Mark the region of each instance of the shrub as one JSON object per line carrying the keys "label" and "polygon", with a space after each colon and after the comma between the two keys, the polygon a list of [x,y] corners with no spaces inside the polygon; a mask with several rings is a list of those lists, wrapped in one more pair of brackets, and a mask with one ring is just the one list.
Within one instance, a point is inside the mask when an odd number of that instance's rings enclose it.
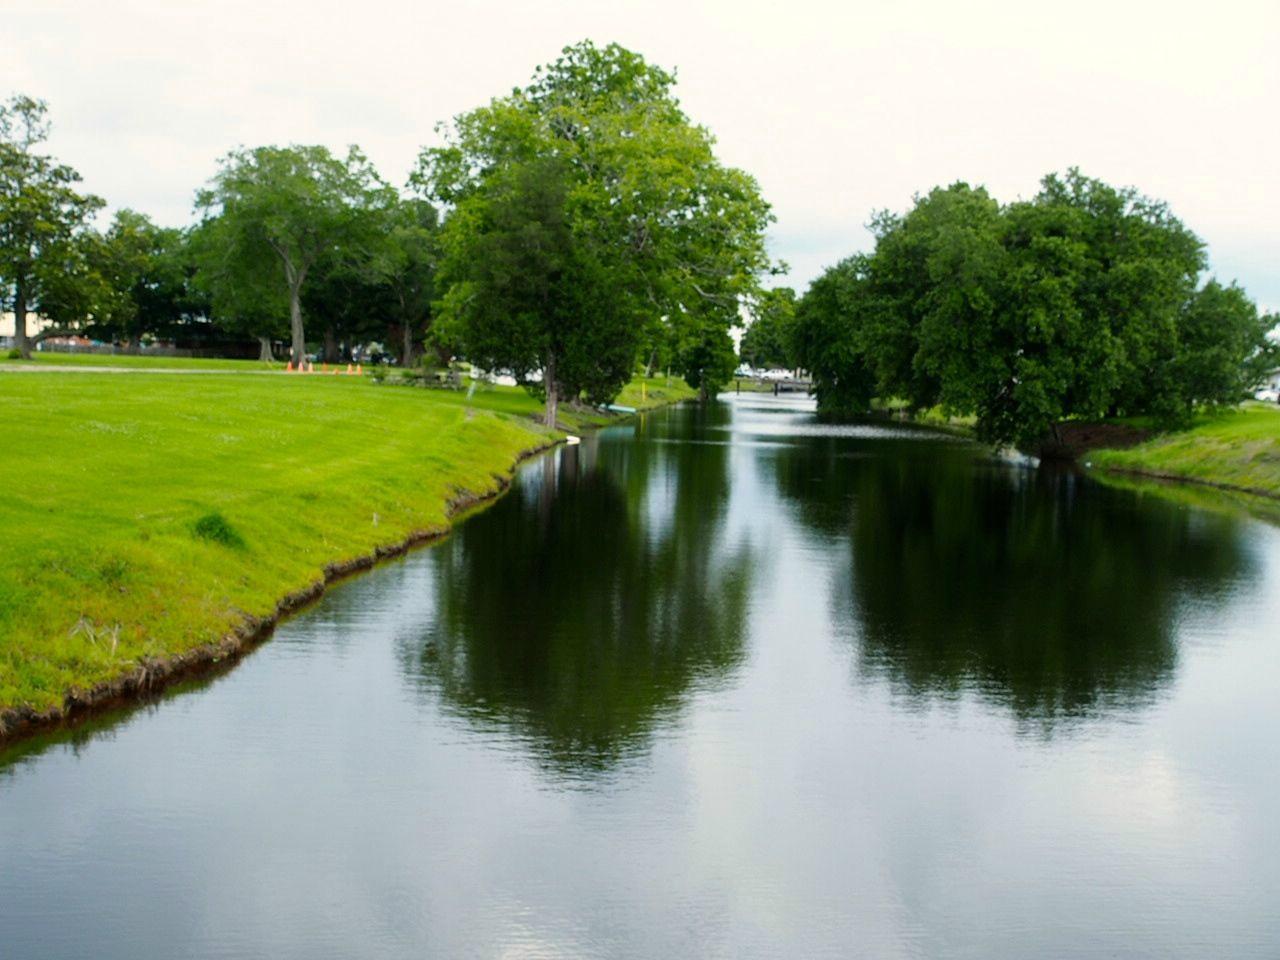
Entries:
{"label": "shrub", "polygon": [[245,547],[245,542],[237,530],[219,513],[215,511],[206,514],[198,519],[193,526],[193,533],[198,538],[217,543],[234,548],[241,548]]}
{"label": "shrub", "polygon": [[411,368],[403,368],[398,371],[399,376],[404,383],[409,384],[421,384],[424,379],[424,374],[422,370]]}
{"label": "shrub", "polygon": [[18,360],[22,359],[22,353],[16,348],[8,350],[7,359],[12,360]]}

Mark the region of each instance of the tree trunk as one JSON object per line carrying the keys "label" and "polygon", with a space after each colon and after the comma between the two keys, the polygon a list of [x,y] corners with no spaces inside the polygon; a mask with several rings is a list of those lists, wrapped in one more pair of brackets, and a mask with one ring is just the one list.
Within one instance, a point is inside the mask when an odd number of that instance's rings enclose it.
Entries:
{"label": "tree trunk", "polygon": [[335,332],[331,326],[324,328],[323,337],[324,344],[323,348],[324,360],[328,363],[337,363],[340,358],[338,345]]}
{"label": "tree trunk", "polygon": [[26,324],[27,309],[25,283],[20,276],[15,283],[14,317],[15,321],[15,345],[22,359],[31,359],[31,348],[27,337]]}
{"label": "tree trunk", "polygon": [[403,325],[403,354],[402,365],[407,368],[412,365],[414,357],[413,326],[407,320]]}
{"label": "tree trunk", "polygon": [[260,350],[259,360],[264,363],[273,361],[271,338],[264,336],[259,336]]}
{"label": "tree trunk", "polygon": [[295,365],[303,361],[305,357],[306,349],[305,336],[300,301],[300,284],[290,284],[290,293],[291,356]]}
{"label": "tree trunk", "polygon": [[544,383],[546,394],[546,407],[545,422],[548,427],[555,428],[558,408],[558,389],[556,381],[556,365],[554,352],[549,357],[543,371]]}
{"label": "tree trunk", "polygon": [[653,377],[653,371],[657,358],[657,348],[655,347],[652,351],[648,362],[645,367],[645,371],[644,375],[646,379]]}

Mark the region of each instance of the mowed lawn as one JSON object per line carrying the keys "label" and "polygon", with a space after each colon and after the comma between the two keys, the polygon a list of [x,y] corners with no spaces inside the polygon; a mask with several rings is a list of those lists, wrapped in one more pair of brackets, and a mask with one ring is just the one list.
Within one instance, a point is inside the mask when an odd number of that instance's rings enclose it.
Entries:
{"label": "mowed lawn", "polygon": [[1249,402],[1234,410],[1204,414],[1191,429],[1161,435],[1128,450],[1094,450],[1088,457],[1095,466],[1189,479],[1280,497],[1280,405]]}
{"label": "mowed lawn", "polygon": [[258,360],[172,357],[145,355],[44,352],[36,351],[28,361],[14,361],[5,359],[0,353],[0,364],[17,364],[38,366],[117,367],[144,369],[181,369],[235,371],[264,371],[283,368],[285,364],[281,362],[266,363]]}
{"label": "mowed lawn", "polygon": [[4,440],[0,455],[0,709],[25,704],[41,709],[61,702],[65,693],[125,673],[140,657],[180,652],[224,635],[246,614],[269,615],[282,597],[315,581],[327,563],[348,559],[447,522],[447,503],[460,494],[494,491],[520,453],[548,443],[554,436],[530,419],[538,404],[518,390],[479,390],[468,404],[462,395],[372,383],[367,378],[286,376],[0,373],[0,413]]}

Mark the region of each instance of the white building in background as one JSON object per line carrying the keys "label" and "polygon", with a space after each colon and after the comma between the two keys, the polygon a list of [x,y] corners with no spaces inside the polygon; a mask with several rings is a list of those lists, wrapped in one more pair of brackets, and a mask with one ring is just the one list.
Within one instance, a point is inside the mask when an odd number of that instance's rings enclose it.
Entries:
{"label": "white building in background", "polygon": [[[0,338],[7,340],[16,336],[14,314],[10,311],[0,312]],[[48,322],[34,313],[27,313],[27,335],[32,335],[49,326]]]}

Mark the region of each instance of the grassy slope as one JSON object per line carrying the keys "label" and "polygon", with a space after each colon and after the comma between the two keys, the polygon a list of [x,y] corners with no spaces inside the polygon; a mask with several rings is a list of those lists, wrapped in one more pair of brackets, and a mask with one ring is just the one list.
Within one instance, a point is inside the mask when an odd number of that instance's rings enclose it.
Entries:
{"label": "grassy slope", "polygon": [[[268,614],[280,598],[318,579],[325,563],[348,559],[446,522],[446,503],[460,491],[492,491],[520,453],[549,441],[550,434],[531,420],[539,405],[521,390],[495,388],[477,391],[469,403],[461,393],[376,385],[358,378],[53,374],[0,375],[0,406],[4,419],[4,450],[0,463],[0,669],[0,706],[52,707],[73,685],[85,688],[125,672],[137,658],[184,651],[225,634],[245,613]],[[212,511],[221,514],[244,544],[230,545],[196,535],[195,522]],[[567,418],[573,428],[604,418],[576,413]],[[99,635],[71,632],[82,617]],[[677,397],[648,395],[650,405]],[[111,630],[119,624],[118,642],[112,650]]]}
{"label": "grassy slope", "polygon": [[1087,456],[1094,466],[1135,471],[1161,476],[1178,477],[1227,486],[1280,497],[1280,406],[1248,402],[1238,410],[1206,414],[1190,429],[1158,436],[1138,446],[1122,450],[1097,450]]}

